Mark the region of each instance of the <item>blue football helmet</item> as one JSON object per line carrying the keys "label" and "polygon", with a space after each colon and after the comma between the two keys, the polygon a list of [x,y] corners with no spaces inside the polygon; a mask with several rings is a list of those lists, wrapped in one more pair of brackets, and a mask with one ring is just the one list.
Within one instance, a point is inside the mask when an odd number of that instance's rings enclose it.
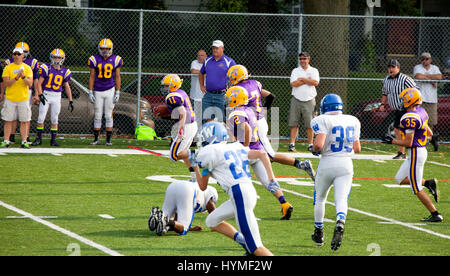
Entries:
{"label": "blue football helmet", "polygon": [[228,138],[228,135],[227,130],[223,124],[218,122],[212,121],[214,122],[209,122],[204,124],[200,132],[201,136],[202,146],[205,146],[209,144],[213,144],[218,143],[227,142]]}
{"label": "blue football helmet", "polygon": [[321,114],[324,114],[328,112],[338,111],[343,112],[343,108],[344,108],[343,102],[340,96],[336,94],[327,94],[322,98],[320,106],[320,110]]}

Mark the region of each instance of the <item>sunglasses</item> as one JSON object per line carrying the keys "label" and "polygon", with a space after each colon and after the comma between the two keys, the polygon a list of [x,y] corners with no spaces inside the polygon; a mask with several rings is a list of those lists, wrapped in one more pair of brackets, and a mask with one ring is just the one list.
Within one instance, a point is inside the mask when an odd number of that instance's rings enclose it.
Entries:
{"label": "sunglasses", "polygon": [[422,58],[422,62],[424,60],[429,60],[431,58]]}
{"label": "sunglasses", "polygon": [[12,54],[18,56],[23,55],[21,53],[17,52],[16,52]]}
{"label": "sunglasses", "polygon": [[308,58],[300,58],[300,60],[308,60]]}

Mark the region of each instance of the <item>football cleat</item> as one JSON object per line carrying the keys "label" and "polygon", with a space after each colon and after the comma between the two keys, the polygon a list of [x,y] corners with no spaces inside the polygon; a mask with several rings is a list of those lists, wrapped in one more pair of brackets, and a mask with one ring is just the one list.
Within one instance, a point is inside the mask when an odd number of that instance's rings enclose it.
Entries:
{"label": "football cleat", "polygon": [[281,203],[282,211],[282,215],[281,220],[289,220],[293,211],[293,206],[289,204],[291,203],[286,202],[282,204]]}
{"label": "football cleat", "polygon": [[104,144],[107,146],[112,146],[112,142],[110,140],[108,143],[108,141]]}
{"label": "football cleat", "polygon": [[31,148],[29,144],[27,144],[29,143],[25,141],[25,143],[24,141],[21,145],[21,148],[30,149]]}
{"label": "football cleat", "polygon": [[391,159],[393,159],[398,160],[403,159],[401,160],[406,159],[406,154],[399,152],[398,153],[398,154]]}
{"label": "football cleat", "polygon": [[315,227],[314,233],[312,235],[312,239],[315,243],[318,246],[322,246],[324,243],[324,235],[323,230],[324,229]]}
{"label": "football cleat", "polygon": [[157,206],[153,206],[151,212],[150,217],[148,221],[148,226],[150,231],[155,231],[158,221],[158,215],[159,207]]}
{"label": "football cleat", "polygon": [[51,140],[50,142],[50,146],[52,146],[59,147],[60,145],[55,141],[57,140]]}
{"label": "football cleat", "polygon": [[167,232],[168,218],[166,215],[165,217],[162,210],[159,210],[158,213],[158,221],[155,231],[155,233],[159,236],[163,235],[162,234]]}
{"label": "football cleat", "polygon": [[309,176],[310,176],[314,183],[315,179],[315,175],[316,175],[314,170],[312,166],[312,164],[310,160],[306,160],[305,162],[304,160],[304,164],[305,168],[304,169]]}
{"label": "football cleat", "polygon": [[438,184],[438,180],[435,178],[428,180],[425,182],[429,185],[425,186],[429,189],[430,192],[433,196],[436,202],[438,202],[439,201],[440,193],[439,189],[437,185]]}
{"label": "football cleat", "polygon": [[89,144],[91,145],[99,145],[100,144],[99,140],[94,140],[94,141]]}
{"label": "football cleat", "polygon": [[40,138],[36,138],[34,142],[33,141],[31,145],[33,146],[37,146],[42,144],[42,142]]}
{"label": "football cleat", "polygon": [[288,151],[293,152],[297,152],[297,151],[295,147],[295,145],[290,144],[288,150]]}
{"label": "football cleat", "polygon": [[7,141],[5,141],[0,144],[0,148],[6,148],[10,146],[10,143]]}
{"label": "football cleat", "polygon": [[431,215],[428,217],[421,220],[423,222],[441,222],[443,221],[443,217],[442,215],[438,213],[437,215]]}
{"label": "football cleat", "polygon": [[344,232],[344,223],[340,220],[338,221],[337,222],[334,230],[334,234],[331,243],[331,249],[335,251],[338,250],[341,245]]}

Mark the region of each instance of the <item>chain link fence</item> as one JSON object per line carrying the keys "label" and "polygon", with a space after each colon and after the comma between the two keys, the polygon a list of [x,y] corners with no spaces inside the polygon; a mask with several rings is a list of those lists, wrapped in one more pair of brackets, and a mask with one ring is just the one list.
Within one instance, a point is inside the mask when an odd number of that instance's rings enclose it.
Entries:
{"label": "chain link fence", "polygon": [[[292,69],[298,66],[298,53],[305,50],[311,54],[311,65],[319,70],[321,78],[316,102],[318,111],[321,98],[328,93],[337,93],[344,99],[345,112],[355,115],[362,121],[362,139],[377,139],[385,133],[392,121],[390,112],[378,112],[376,108],[381,96],[382,79],[387,75],[387,59],[398,58],[403,73],[412,76],[414,66],[420,63],[419,57],[422,52],[430,52],[435,65],[439,67],[445,80],[437,82],[439,100],[438,107],[439,120],[436,129],[444,140],[450,140],[450,81],[445,79],[450,76],[450,31],[450,18],[310,15],[214,13],[51,7],[0,5],[2,17],[2,38],[0,42],[0,56],[4,59],[10,58],[12,49],[17,42],[24,41],[30,45],[32,56],[43,63],[49,63],[49,52],[55,48],[62,48],[66,54],[65,66],[73,72],[71,86],[75,96],[75,112],[67,112],[68,98],[63,98],[59,124],[60,132],[66,134],[92,134],[93,116],[93,105],[89,103],[86,91],[89,77],[88,58],[98,52],[98,42],[106,36],[114,42],[114,52],[123,58],[121,98],[114,111],[114,134],[132,135],[138,122],[153,126],[159,136],[169,135],[173,121],[155,118],[153,112],[155,107],[163,101],[164,96],[160,91],[160,82],[163,75],[177,72],[184,80],[182,88],[189,93],[191,76],[190,65],[199,49],[205,49],[210,56],[212,41],[218,39],[225,42],[225,54],[247,67],[253,78],[259,80],[264,88],[277,95],[273,107],[279,107],[279,133],[282,138],[290,135],[287,120],[291,95],[289,80]],[[37,106],[33,106],[32,126],[30,132],[34,132],[38,112]],[[306,132],[302,126],[298,137],[306,137]]]}

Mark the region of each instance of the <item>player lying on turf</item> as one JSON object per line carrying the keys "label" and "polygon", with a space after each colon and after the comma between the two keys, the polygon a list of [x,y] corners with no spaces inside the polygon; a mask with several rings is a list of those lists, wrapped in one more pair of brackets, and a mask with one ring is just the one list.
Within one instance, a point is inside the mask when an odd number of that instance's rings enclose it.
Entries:
{"label": "player lying on turf", "polygon": [[[264,151],[252,150],[238,142],[227,144],[228,134],[224,125],[217,122],[208,122],[202,127],[200,136],[204,145],[198,152],[196,157],[191,156],[192,161],[198,163],[198,166],[203,169],[201,178],[200,175],[198,181],[201,190],[206,190],[208,186],[208,181],[210,176],[216,179],[230,199],[221,205],[206,218],[206,224],[211,230],[216,231],[232,239],[242,245],[248,253],[260,256],[268,256],[273,255],[270,250],[264,247],[262,243],[256,218],[253,211],[257,200],[257,196],[256,191],[252,183],[249,168],[250,159],[259,159],[267,172],[266,176],[269,180],[269,187],[277,187],[279,186],[274,177],[269,158]],[[239,231],[230,224],[225,221],[234,217]]]}
{"label": "player lying on turf", "polygon": [[152,207],[152,208],[148,224],[150,231],[155,231],[159,236],[169,231],[173,231],[181,235],[186,235],[190,231],[200,231],[204,228],[200,225],[191,228],[195,213],[200,213],[206,211],[210,213],[215,210],[215,203],[217,203],[218,197],[218,193],[214,187],[208,186],[206,190],[201,190],[196,182],[179,180],[171,183],[166,190],[165,197],[162,209],[156,206]]}
{"label": "player lying on turf", "polygon": [[165,101],[168,107],[172,119],[174,119],[178,122],[172,127],[178,131],[172,134],[172,143],[170,149],[170,158],[174,161],[183,160],[191,175],[192,181],[196,181],[196,173],[199,173],[198,168],[192,166],[189,160],[189,148],[193,141],[193,140],[197,133],[198,128],[195,119],[195,114],[190,101],[189,97],[185,91],[181,89],[182,81],[178,75],[174,74],[169,74],[164,77],[161,82],[162,88],[166,95]]}

